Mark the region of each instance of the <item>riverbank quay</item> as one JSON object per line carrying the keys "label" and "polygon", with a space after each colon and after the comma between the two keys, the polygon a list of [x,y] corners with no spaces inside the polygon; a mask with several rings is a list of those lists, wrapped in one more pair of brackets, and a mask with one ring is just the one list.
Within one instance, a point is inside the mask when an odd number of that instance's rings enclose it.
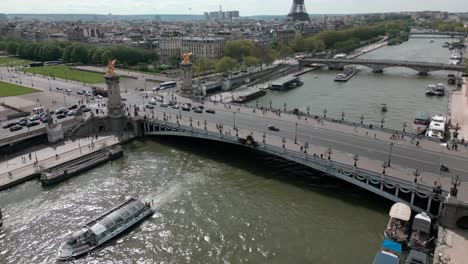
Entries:
{"label": "riverbank quay", "polygon": [[357,49],[347,56],[346,57],[346,58],[351,59],[356,58],[360,56],[388,45],[388,37],[384,37],[383,39],[376,43],[371,44],[364,47],[360,48]]}
{"label": "riverbank quay", "polygon": [[468,91],[467,86],[468,78],[463,78],[464,82],[462,89],[457,91],[453,91],[451,95],[449,117],[452,127],[450,129],[452,136],[458,126],[458,139],[460,140],[465,139],[463,140],[468,140]]}
{"label": "riverbank quay", "polygon": [[8,159],[0,164],[0,190],[6,189],[27,181],[38,177],[42,171],[64,164],[85,155],[96,152],[104,148],[122,143],[122,139],[112,135],[108,136],[103,136],[83,138],[73,141],[72,140],[61,142],[39,150],[37,150],[28,154]]}

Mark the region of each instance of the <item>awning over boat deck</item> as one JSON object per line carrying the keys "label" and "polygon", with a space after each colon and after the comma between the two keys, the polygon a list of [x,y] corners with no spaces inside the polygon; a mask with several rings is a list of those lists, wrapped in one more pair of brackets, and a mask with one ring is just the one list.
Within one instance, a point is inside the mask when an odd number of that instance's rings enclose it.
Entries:
{"label": "awning over boat deck", "polygon": [[401,254],[402,252],[402,245],[396,242],[389,240],[384,240],[382,244],[381,243],[382,249],[389,250],[396,253]]}
{"label": "awning over boat deck", "polygon": [[405,221],[409,221],[409,220],[411,216],[411,211],[410,207],[405,204],[401,203],[395,203],[391,208],[389,215],[390,217],[399,219]]}

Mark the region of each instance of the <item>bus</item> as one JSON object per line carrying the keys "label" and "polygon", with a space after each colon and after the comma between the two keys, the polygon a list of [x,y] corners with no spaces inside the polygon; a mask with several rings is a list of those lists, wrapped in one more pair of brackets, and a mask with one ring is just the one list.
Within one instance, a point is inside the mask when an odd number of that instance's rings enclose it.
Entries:
{"label": "bus", "polygon": [[172,88],[177,86],[177,82],[175,81],[169,81],[167,82],[161,83],[160,86],[160,90],[162,90]]}

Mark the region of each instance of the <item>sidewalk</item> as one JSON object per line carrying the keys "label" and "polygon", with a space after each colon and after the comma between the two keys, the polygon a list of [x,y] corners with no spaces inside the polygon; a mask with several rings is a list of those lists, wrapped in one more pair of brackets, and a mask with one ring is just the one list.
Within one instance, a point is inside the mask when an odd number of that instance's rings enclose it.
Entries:
{"label": "sidewalk", "polygon": [[[460,127],[459,134],[458,138],[468,140],[468,91],[467,86],[468,78],[464,78],[464,83],[460,91],[456,91],[452,93],[451,106],[450,112],[451,114],[451,122],[454,127],[458,124]],[[455,131],[452,128],[451,132]]]}
{"label": "sidewalk", "polygon": [[120,142],[118,138],[114,136],[102,136],[104,137],[92,138],[87,138],[74,141],[67,141],[39,150],[33,152],[28,155],[24,155],[10,159],[1,163],[0,164],[0,190],[11,187],[11,186],[29,179],[42,170],[50,168],[70,161],[87,154],[97,151],[103,147],[119,144]]}

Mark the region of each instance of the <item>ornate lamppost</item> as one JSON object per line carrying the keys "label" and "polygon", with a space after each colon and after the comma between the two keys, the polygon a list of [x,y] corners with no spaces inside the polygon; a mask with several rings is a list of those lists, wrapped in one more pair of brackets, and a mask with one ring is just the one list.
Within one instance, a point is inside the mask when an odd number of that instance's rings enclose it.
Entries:
{"label": "ornate lamppost", "polygon": [[285,149],[285,146],[286,140],[283,136],[282,141],[283,144],[282,145],[283,149]]}
{"label": "ornate lamppost", "polygon": [[361,125],[363,125],[364,115],[361,115],[360,120]]}
{"label": "ornate lamppost", "polygon": [[326,108],[323,110],[323,117],[326,118],[327,118],[327,112],[328,112]]}
{"label": "ornate lamppost", "polygon": [[263,140],[263,143],[266,144],[266,139],[265,141],[266,137],[266,133],[264,132],[262,136]]}
{"label": "ornate lamppost", "polygon": [[384,126],[385,120],[383,117],[381,121],[380,120],[381,124],[381,128],[385,127]]}
{"label": "ornate lamppost", "polygon": [[331,154],[333,154],[331,147],[330,149],[329,147],[326,153],[328,154],[328,160],[331,160]]}
{"label": "ornate lamppost", "polygon": [[359,157],[356,153],[353,158],[354,162],[354,167],[357,167],[357,162],[359,159]]}
{"label": "ornate lamppost", "polygon": [[404,121],[402,125],[403,127],[403,132],[406,132],[407,123],[405,122]]}

